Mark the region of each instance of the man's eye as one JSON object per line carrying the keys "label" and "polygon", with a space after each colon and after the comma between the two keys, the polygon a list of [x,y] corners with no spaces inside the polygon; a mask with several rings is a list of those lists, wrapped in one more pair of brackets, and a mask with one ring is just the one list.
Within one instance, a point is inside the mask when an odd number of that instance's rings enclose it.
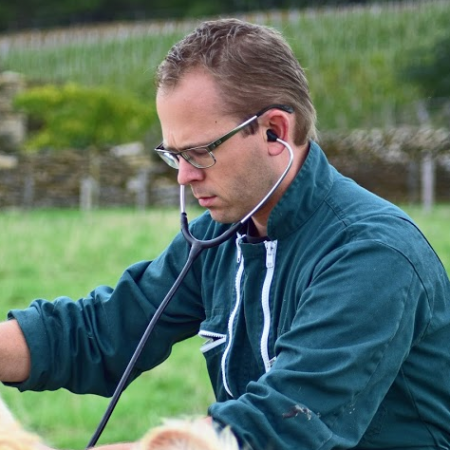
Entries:
{"label": "man's eye", "polygon": [[194,158],[208,156],[209,154],[206,148],[196,148],[198,149],[189,150],[189,152],[187,152],[190,156]]}

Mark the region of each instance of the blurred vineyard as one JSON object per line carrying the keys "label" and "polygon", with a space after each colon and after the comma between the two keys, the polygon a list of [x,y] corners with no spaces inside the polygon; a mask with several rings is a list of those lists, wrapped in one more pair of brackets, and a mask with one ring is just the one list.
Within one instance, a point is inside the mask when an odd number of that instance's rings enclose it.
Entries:
{"label": "blurred vineyard", "polygon": [[[368,6],[261,12],[240,16],[251,21],[268,24],[283,32],[307,72],[313,97],[319,114],[319,127],[324,130],[348,128],[369,128],[395,124],[399,122],[416,122],[415,103],[420,97],[416,87],[403,81],[399,76],[400,70],[414,58],[417,50],[433,46],[436,40],[447,34],[450,21],[450,8],[448,0],[431,0],[424,2],[390,3]],[[123,91],[129,91],[152,102],[154,94],[153,74],[169,47],[197,24],[198,20],[122,23],[0,36],[0,68],[22,73],[33,83],[51,82],[56,83],[71,81],[86,85],[107,85]]]}

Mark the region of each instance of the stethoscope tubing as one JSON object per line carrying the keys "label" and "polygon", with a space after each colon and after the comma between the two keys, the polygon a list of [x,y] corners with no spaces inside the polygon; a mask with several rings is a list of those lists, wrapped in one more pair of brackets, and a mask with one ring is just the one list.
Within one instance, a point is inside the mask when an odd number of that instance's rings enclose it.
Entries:
{"label": "stethoscope tubing", "polygon": [[240,221],[234,224],[218,237],[208,240],[201,240],[194,237],[190,230],[186,211],[185,210],[185,189],[184,185],[180,185],[180,223],[183,236],[190,246],[188,258],[180,273],[169,291],[156,310],[152,318],[146,328],[130,360],[121,377],[105,412],[98,426],[90,440],[86,448],[87,449],[94,447],[97,443],[107,424],[130,378],[132,371],[159,319],[179,288],[194,262],[203,250],[218,246],[232,237],[245,222],[262,207],[282,182],[291,168],[293,161],[293,151],[290,145],[277,137],[277,141],[283,144],[289,150],[289,161],[287,167],[274,185],[259,203]]}
{"label": "stethoscope tubing", "polygon": [[134,353],[121,377],[105,412],[96,430],[88,444],[87,449],[94,447],[98,441],[106,426],[124,390],[131,375],[132,371],[160,317],[177,291],[192,265],[195,260],[200,254],[203,249],[200,245],[192,245],[186,263],[166,296],[156,310],[152,318],[146,328],[138,344]]}

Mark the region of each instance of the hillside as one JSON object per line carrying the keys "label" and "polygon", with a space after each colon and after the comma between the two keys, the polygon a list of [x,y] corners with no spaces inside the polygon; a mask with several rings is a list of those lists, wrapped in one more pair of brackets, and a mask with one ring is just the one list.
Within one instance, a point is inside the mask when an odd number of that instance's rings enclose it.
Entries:
{"label": "hillside", "polygon": [[[331,9],[275,11],[250,15],[243,18],[274,26],[285,34],[306,70],[319,117],[319,129],[327,129],[384,126],[404,122],[412,123],[416,122],[415,103],[420,97],[415,87],[403,82],[398,75],[400,70],[414,55],[418,48],[430,48],[437,39],[447,33],[450,20],[450,8],[448,0],[430,0],[405,3],[389,3],[376,6]],[[93,27],[72,28],[5,36],[0,36],[0,69],[22,72],[32,82],[56,82],[73,81],[89,85],[111,85],[120,90],[133,92],[152,101],[154,90],[152,79],[156,67],[171,45],[195,26],[195,21],[179,22],[149,22],[117,23]]]}

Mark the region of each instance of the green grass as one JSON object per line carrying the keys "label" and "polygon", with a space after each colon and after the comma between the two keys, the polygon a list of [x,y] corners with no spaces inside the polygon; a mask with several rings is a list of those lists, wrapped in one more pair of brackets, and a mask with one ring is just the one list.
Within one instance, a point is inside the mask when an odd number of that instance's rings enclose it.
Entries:
{"label": "green grass", "polygon": [[[415,86],[406,83],[399,77],[400,69],[415,57],[417,48],[430,48],[436,40],[447,33],[450,13],[447,1],[431,0],[406,6],[384,5],[374,7],[337,10],[327,9],[261,17],[257,19],[275,27],[284,33],[306,71],[310,82],[312,95],[318,111],[320,129],[371,127],[392,124],[400,113],[408,111],[410,120],[415,120],[414,102],[421,97]],[[33,43],[23,40],[3,52],[0,65],[6,69],[22,72],[31,80],[59,82],[70,80],[84,84],[113,86],[117,89],[128,91],[152,102],[154,97],[153,75],[157,66],[168,50],[186,31],[186,25],[181,24],[178,28],[132,35],[132,24],[128,34],[118,27],[116,35],[102,33],[102,29],[86,30],[70,39],[70,30],[58,32],[50,43],[43,43],[36,37]],[[249,16],[249,20],[256,20],[255,16]]]}
{"label": "green grass", "polygon": [[450,275],[450,235],[449,231],[450,217],[450,205],[446,204],[438,204],[433,208],[432,212],[426,212],[421,206],[409,206],[404,209],[411,215],[415,221],[437,252],[447,271]]}
{"label": "green grass", "polygon": [[[0,212],[2,231],[0,235],[0,289],[3,314],[12,307],[24,307],[35,297],[54,298],[59,295],[68,295],[75,299],[85,294],[99,284],[113,285],[126,267],[136,261],[155,257],[170,241],[179,229],[178,211],[165,209],[152,209],[148,211],[118,210],[100,210],[88,214],[77,211],[60,210],[20,212]],[[200,348],[201,342],[197,337],[175,346],[172,357],[158,368],[141,376],[124,393],[100,441],[104,443],[138,438],[151,426],[159,423],[161,418],[191,414],[204,414],[213,397]],[[29,392],[23,393],[1,386],[0,392],[17,415],[30,428],[42,434],[48,442],[59,448],[81,449],[87,445],[107,406],[109,400],[91,395],[78,396],[65,391],[37,393]],[[418,223],[437,251],[450,274],[450,235],[447,230],[450,219],[450,205],[439,205],[430,213],[425,213],[418,207],[405,208]],[[191,211],[189,217],[194,217],[198,211]]]}
{"label": "green grass", "polygon": [[[155,257],[164,248],[179,229],[178,213],[173,210],[154,209],[146,212],[137,212],[128,210],[98,211],[88,214],[72,211],[60,211],[4,212],[0,214],[1,229],[0,288],[3,315],[10,308],[27,306],[30,301],[37,297],[52,299],[60,295],[67,295],[75,299],[85,295],[94,287],[100,284],[114,285],[124,269],[134,262]],[[201,340],[195,338],[175,346],[171,359],[163,365],[139,378],[123,395],[100,442],[110,442],[139,438],[151,424],[157,424],[162,417],[178,416],[190,413],[205,414],[207,406],[214,400],[200,350]],[[0,391],[17,415],[30,428],[41,433],[49,442],[60,448],[85,448],[108,404],[108,400],[93,395],[77,396],[65,391],[38,393],[22,393],[2,387]],[[197,211],[193,211],[189,217],[194,217]]]}

